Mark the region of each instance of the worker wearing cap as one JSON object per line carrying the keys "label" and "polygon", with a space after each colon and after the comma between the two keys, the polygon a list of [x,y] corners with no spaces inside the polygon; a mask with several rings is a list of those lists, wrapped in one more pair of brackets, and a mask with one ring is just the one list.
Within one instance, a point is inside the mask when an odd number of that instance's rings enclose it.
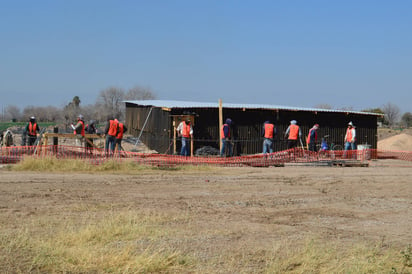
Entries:
{"label": "worker wearing cap", "polygon": [[76,125],[72,125],[73,132],[76,136],[76,144],[79,146],[81,146],[85,135],[85,129],[84,118],[82,114],[79,114],[77,117],[77,121]]}
{"label": "worker wearing cap", "polygon": [[345,151],[344,156],[346,156],[346,151],[349,150],[356,150],[356,130],[354,125],[351,120],[348,124],[346,132],[344,139],[344,143],[345,143],[344,149]]}
{"label": "worker wearing cap", "polygon": [[119,152],[119,154],[122,149],[123,151],[122,145],[122,141],[124,134],[127,130],[127,127],[122,122],[118,121],[118,128],[115,143],[115,147]]}
{"label": "worker wearing cap", "polygon": [[233,146],[231,140],[231,130],[232,120],[229,118],[227,118],[225,122],[226,123],[222,125],[221,130],[221,135],[222,147],[220,152],[220,156],[222,157],[227,156],[233,156]]}
{"label": "worker wearing cap", "polygon": [[[106,136],[105,146],[105,150],[106,156],[112,156],[114,152],[115,148],[116,136],[118,132],[118,120],[113,117],[114,116],[108,115],[107,120],[104,132]],[[110,155],[109,153],[110,150]]]}
{"label": "worker wearing cap", "polygon": [[318,136],[317,131],[319,127],[318,123],[317,125],[316,123],[309,131],[306,141],[308,146],[309,151],[317,152],[316,146],[317,138]]}
{"label": "worker wearing cap", "polygon": [[[85,133],[90,134],[95,134],[97,133],[96,124],[95,126],[96,122],[95,120],[90,120],[88,124],[85,127]],[[86,138],[85,140],[85,144],[86,152],[89,152],[91,155],[93,152],[93,142],[94,142],[93,138]]]}
{"label": "worker wearing cap", "polygon": [[76,125],[72,126],[72,127],[74,131],[73,133],[77,135],[81,135],[83,138],[85,135],[85,131],[84,118],[82,114],[79,114],[77,117],[77,121]]}
{"label": "worker wearing cap", "polygon": [[178,134],[181,138],[181,150],[180,155],[185,156],[189,156],[190,153],[189,148],[189,144],[190,140],[193,136],[193,128],[192,128],[190,119],[185,119],[187,120],[180,122],[176,130]]}
{"label": "worker wearing cap", "polygon": [[28,146],[30,146],[34,145],[37,138],[37,133],[40,132],[40,128],[38,125],[34,116],[31,116],[29,120],[29,122],[26,126],[23,134],[24,138],[22,139],[25,139],[26,134],[28,137]]}
{"label": "worker wearing cap", "polygon": [[290,124],[285,133],[285,137],[288,140],[287,147],[289,149],[296,147],[297,147],[298,143],[298,138],[300,139],[302,135],[300,127],[297,125],[297,121],[296,120],[292,120],[291,119]]}

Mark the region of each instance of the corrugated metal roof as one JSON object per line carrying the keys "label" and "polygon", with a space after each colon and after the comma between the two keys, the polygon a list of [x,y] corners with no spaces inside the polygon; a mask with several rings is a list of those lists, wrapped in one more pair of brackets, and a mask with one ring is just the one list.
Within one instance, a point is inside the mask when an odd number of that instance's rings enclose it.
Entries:
{"label": "corrugated metal roof", "polygon": [[[296,107],[275,105],[261,104],[253,104],[231,103],[227,103],[223,102],[222,105],[223,108],[246,109],[259,109],[272,110],[276,109],[281,110],[302,111],[323,112],[346,113],[382,116],[379,114],[375,113],[355,111],[343,110],[324,109],[314,108]],[[123,102],[144,106],[148,106],[170,108],[218,108],[220,103],[204,102],[182,101],[172,100],[129,100]]]}

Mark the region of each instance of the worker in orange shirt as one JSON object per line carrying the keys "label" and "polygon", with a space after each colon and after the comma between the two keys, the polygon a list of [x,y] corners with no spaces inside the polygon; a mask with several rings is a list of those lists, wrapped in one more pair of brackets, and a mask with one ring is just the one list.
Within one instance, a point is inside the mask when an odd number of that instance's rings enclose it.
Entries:
{"label": "worker in orange shirt", "polygon": [[296,120],[292,120],[291,122],[290,120],[290,124],[285,133],[285,138],[287,138],[288,142],[287,144],[287,148],[290,149],[298,146],[298,139],[300,139],[302,135],[302,133],[300,128],[297,124],[297,122]]}

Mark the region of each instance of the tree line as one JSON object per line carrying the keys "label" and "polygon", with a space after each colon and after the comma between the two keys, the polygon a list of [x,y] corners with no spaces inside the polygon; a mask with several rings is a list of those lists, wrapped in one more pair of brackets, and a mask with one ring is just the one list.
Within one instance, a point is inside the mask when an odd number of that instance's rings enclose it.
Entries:
{"label": "tree line", "polygon": [[[28,120],[30,116],[35,116],[38,121],[47,122],[64,123],[69,124],[76,120],[77,115],[81,114],[88,119],[92,119],[101,122],[106,121],[109,115],[114,117],[120,120],[124,120],[125,110],[125,105],[122,101],[129,100],[139,100],[156,99],[155,93],[149,88],[136,86],[126,91],[118,87],[110,87],[100,91],[94,104],[82,106],[80,96],[74,96],[70,102],[62,108],[51,106],[28,106],[21,110],[20,108],[14,105],[7,105],[3,111],[2,120],[7,121],[20,122]],[[398,126],[407,128],[412,126],[412,113],[406,112],[401,115],[400,107],[392,103],[387,103],[381,107],[361,110],[367,112],[382,114],[382,118],[377,119],[383,125],[391,127]],[[315,108],[328,109],[333,109],[329,104],[318,104]],[[345,108],[341,110],[354,110],[350,108]]]}
{"label": "tree line", "polygon": [[125,105],[123,101],[128,100],[138,100],[157,99],[155,94],[150,88],[146,88],[137,86],[125,91],[124,89],[117,87],[110,87],[100,91],[94,104],[86,105],[82,106],[80,96],[76,96],[64,106],[60,108],[53,106],[28,106],[22,109],[14,105],[7,105],[3,111],[2,120],[16,122],[28,121],[31,116],[35,116],[37,121],[46,122],[64,123],[67,125],[74,122],[79,114],[82,114],[86,119],[90,120],[92,119],[98,122],[105,122],[108,116],[112,116],[120,120],[124,120],[125,112]]}
{"label": "tree line", "polygon": [[[383,116],[380,118],[378,118],[378,121],[381,125],[391,127],[403,127],[408,128],[412,126],[412,112],[406,112],[401,114],[400,108],[394,104],[389,102],[383,105],[382,107],[366,109],[360,110],[363,112],[367,112],[379,114]],[[329,104],[320,104],[316,106],[316,108],[327,109],[333,109]],[[340,110],[344,110],[353,111],[353,109],[349,107],[350,108],[344,108]]]}

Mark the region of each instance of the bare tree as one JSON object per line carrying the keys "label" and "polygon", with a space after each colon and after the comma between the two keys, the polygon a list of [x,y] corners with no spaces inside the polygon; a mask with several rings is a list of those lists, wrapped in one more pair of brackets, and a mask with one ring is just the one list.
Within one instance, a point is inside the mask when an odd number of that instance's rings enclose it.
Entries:
{"label": "bare tree", "polygon": [[58,108],[54,106],[49,106],[51,105],[47,106],[42,108],[44,113],[44,121],[53,122],[63,121],[63,117],[61,109]]}
{"label": "bare tree", "polygon": [[35,116],[38,121],[39,121],[43,120],[40,118],[38,118],[42,116],[42,110],[40,107],[32,106],[28,106],[23,109],[23,116],[22,120],[25,121],[29,121],[29,120],[31,116]]}
{"label": "bare tree", "polygon": [[400,115],[400,111],[399,107],[391,103],[387,103],[382,107],[382,111],[384,112],[386,120],[387,120],[389,126],[392,127],[398,120]]}
{"label": "bare tree", "polygon": [[360,111],[364,112],[368,112],[373,113],[380,114],[381,116],[377,118],[377,121],[382,124],[386,123],[385,122],[384,113],[382,109],[380,108],[374,108],[370,109],[365,109]]}
{"label": "bare tree", "polygon": [[150,88],[147,88],[136,86],[128,90],[124,97],[125,100],[143,100],[156,99],[156,95],[154,93]]}
{"label": "bare tree", "polygon": [[74,96],[71,102],[68,103],[63,109],[63,114],[66,125],[66,128],[68,128],[70,124],[76,121],[76,117],[80,114],[81,114],[81,109],[80,104],[81,100],[80,100],[79,96]]}
{"label": "bare tree", "polygon": [[347,111],[354,111],[354,107],[350,106],[348,107],[344,107],[340,108],[340,110]]}
{"label": "bare tree", "polygon": [[19,121],[21,118],[21,112],[19,108],[17,106],[13,105],[7,105],[5,111],[6,116],[6,120],[17,121]]}
{"label": "bare tree", "polygon": [[96,103],[97,107],[101,112],[101,116],[102,115],[115,117],[120,120],[123,119],[124,105],[123,101],[125,96],[123,89],[114,87],[110,87],[100,92]]}
{"label": "bare tree", "polygon": [[315,108],[322,109],[332,109],[332,106],[330,104],[322,103],[320,104],[318,104],[314,106]]}
{"label": "bare tree", "polygon": [[412,113],[408,112],[407,112],[402,115],[401,120],[405,127],[408,128],[412,126]]}

